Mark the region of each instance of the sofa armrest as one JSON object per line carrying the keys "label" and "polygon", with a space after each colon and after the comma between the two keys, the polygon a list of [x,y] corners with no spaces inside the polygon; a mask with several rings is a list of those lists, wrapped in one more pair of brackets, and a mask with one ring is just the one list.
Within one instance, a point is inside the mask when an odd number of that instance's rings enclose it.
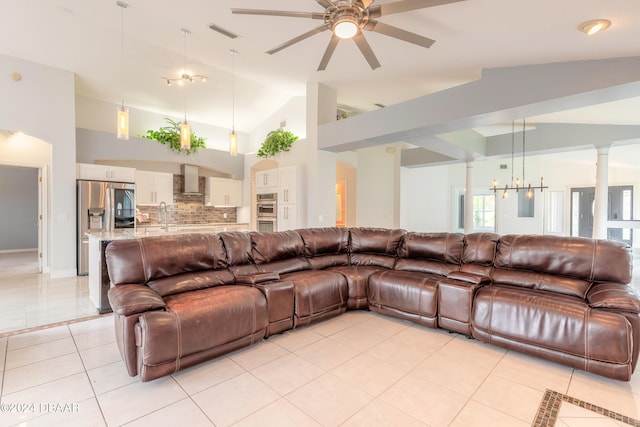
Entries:
{"label": "sofa armrest", "polygon": [[458,271],[453,271],[455,272],[450,272],[447,276],[448,279],[456,280],[473,284],[482,285],[490,283],[491,279],[487,276],[486,276]]}
{"label": "sofa armrest", "polygon": [[247,285],[253,286],[259,283],[278,280],[280,279],[280,274],[273,272],[260,272],[244,275],[236,276],[235,280],[236,284]]}
{"label": "sofa armrest", "polygon": [[633,288],[627,285],[618,283],[600,283],[591,287],[587,294],[587,300],[590,307],[597,308],[604,308],[636,313],[640,313],[640,297]]}
{"label": "sofa armrest", "polygon": [[111,288],[108,292],[108,299],[115,314],[127,316],[134,314],[165,308],[166,304],[160,295],[146,285],[136,284],[130,284],[126,285],[119,285]]}

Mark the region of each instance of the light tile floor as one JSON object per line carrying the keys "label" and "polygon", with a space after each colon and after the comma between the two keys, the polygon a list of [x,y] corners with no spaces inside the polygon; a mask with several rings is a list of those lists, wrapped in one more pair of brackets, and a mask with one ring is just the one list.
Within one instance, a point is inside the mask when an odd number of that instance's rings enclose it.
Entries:
{"label": "light tile floor", "polygon": [[[117,349],[111,315],[0,338],[0,426],[47,426],[151,426],[168,425],[211,426],[510,426],[530,426],[547,388],[634,418],[640,418],[640,372],[629,382],[618,382],[526,356],[441,330],[435,330],[365,311],[350,311],[337,317],[275,336],[254,345],[161,379],[145,383],[128,376]],[[563,403],[556,426],[619,426],[623,424]]]}

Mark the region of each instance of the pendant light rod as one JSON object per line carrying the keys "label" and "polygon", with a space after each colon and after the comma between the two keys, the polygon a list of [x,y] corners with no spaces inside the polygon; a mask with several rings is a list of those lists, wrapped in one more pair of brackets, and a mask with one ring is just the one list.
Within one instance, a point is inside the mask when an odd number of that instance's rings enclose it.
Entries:
{"label": "pendant light rod", "polygon": [[235,57],[238,53],[235,49],[230,49],[230,53],[232,56],[232,131],[229,137],[229,151],[231,156],[237,156],[238,146],[238,137],[235,131]]}
{"label": "pendant light rod", "polygon": [[124,11],[128,6],[128,4],[122,1],[116,1],[117,6],[121,8],[120,31],[121,32],[120,39],[120,56],[121,68],[120,83],[122,92],[121,105],[117,110],[117,139],[125,140],[129,140],[129,112],[124,103],[124,78],[125,74],[124,59]]}
{"label": "pendant light rod", "polygon": [[[512,164],[511,185],[505,185],[503,191],[502,198],[508,198],[508,190],[514,190],[517,194],[521,188],[527,187],[527,192],[526,194],[528,198],[533,197],[533,190],[539,189],[541,192],[548,187],[544,185],[543,177],[540,178],[540,186],[533,186],[529,183],[527,186],[525,176],[526,150],[526,119],[523,118],[522,133],[522,185],[520,185],[520,181],[517,177],[515,185],[513,185],[514,169],[515,134],[515,121],[512,120]],[[492,187],[490,188],[495,194],[499,188],[503,188],[498,186],[498,181],[494,177]]]}

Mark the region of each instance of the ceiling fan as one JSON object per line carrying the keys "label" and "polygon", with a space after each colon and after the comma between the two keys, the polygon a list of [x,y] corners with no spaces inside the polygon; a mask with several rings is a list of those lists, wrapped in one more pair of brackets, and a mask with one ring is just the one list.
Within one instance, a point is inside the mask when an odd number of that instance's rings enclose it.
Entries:
{"label": "ceiling fan", "polygon": [[332,30],[333,34],[318,67],[318,71],[325,70],[330,59],[340,39],[347,39],[352,38],[372,69],[379,68],[380,64],[369,44],[364,37],[362,30],[371,31],[428,48],[433,44],[435,40],[377,21],[376,18],[392,14],[457,2],[462,0],[404,0],[373,6],[374,0],[316,0],[318,4],[325,8],[325,12],[305,12],[231,8],[232,13],[237,14],[279,16],[316,19],[324,21],[322,25],[283,43],[267,52],[273,54],[323,31]]}

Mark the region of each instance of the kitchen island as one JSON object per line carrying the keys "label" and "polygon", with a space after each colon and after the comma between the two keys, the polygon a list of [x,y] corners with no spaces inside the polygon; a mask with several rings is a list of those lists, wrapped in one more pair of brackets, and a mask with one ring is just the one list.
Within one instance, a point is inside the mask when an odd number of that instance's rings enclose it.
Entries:
{"label": "kitchen island", "polygon": [[111,231],[95,231],[86,233],[89,239],[89,270],[88,274],[89,290],[89,298],[100,314],[112,312],[107,296],[110,285],[104,254],[106,246],[111,242],[117,240],[128,240],[153,236],[198,233],[217,233],[227,231],[249,231],[249,223],[210,223],[208,224],[191,224],[169,225],[165,227],[159,224],[148,224],[140,225],[135,229],[122,229]]}

